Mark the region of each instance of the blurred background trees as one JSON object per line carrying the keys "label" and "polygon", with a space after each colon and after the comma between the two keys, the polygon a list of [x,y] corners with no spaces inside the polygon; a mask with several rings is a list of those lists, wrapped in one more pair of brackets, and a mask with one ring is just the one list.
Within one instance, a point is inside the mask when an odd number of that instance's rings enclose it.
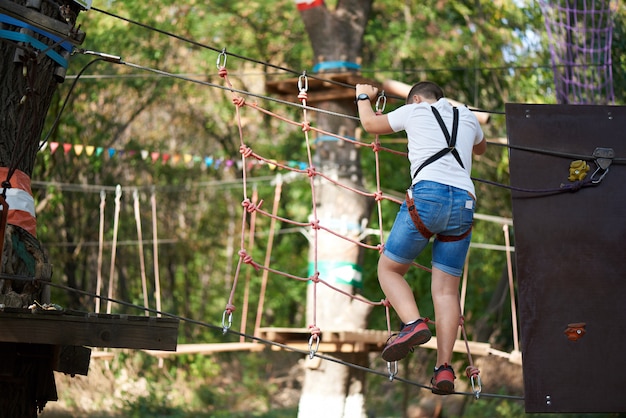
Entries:
{"label": "blurred background trees", "polygon": [[[242,190],[238,129],[230,92],[213,86],[224,86],[215,66],[221,51],[226,51],[229,77],[235,88],[256,94],[259,105],[298,121],[300,109],[264,98],[266,81],[292,78],[303,71],[311,72],[313,54],[295,4],[290,0],[235,2],[227,1],[163,0],[154,8],[154,3],[109,1],[94,4],[95,8],[81,15],[81,24],[87,35],[83,48],[119,56],[124,62],[180,75],[176,78],[110,61],[91,62],[93,55],[74,55],[65,83],[58,89],[46,124],[47,144],[38,155],[32,178],[38,217],[38,236],[54,265],[53,281],[95,293],[99,269],[106,285],[115,237],[117,298],[143,306],[139,244],[143,244],[147,268],[150,308],[155,307],[153,258],[158,256],[163,311],[218,324],[230,291],[239,248]],[[376,0],[366,32],[361,74],[376,80],[392,79],[410,83],[427,78],[443,86],[447,96],[490,114],[490,122],[484,129],[491,146],[474,164],[474,177],[508,185],[508,157],[504,108],[506,102],[556,103],[542,14],[535,1],[426,1]],[[506,352],[512,350],[512,334],[506,287],[506,258],[503,251],[471,248],[468,267],[469,283],[465,309],[470,338],[479,338]],[[243,109],[244,139],[254,145],[255,152],[276,160],[297,163],[307,160],[301,129],[249,109]],[[306,284],[282,278],[270,278],[263,315],[263,326],[304,327]],[[304,234],[288,225],[279,225],[271,260],[272,268],[306,278],[308,242]],[[284,182],[278,216],[306,222],[311,206],[308,179]],[[623,104],[626,39],[626,9],[617,1],[613,45],[616,104]],[[506,189],[477,181],[478,213],[511,218],[510,198]],[[410,178],[403,157],[381,153],[382,189],[401,196]],[[271,208],[277,170],[261,165],[251,168],[249,182]],[[376,279],[377,252],[370,252],[363,261],[364,295],[373,301],[383,298]],[[477,220],[473,243],[504,245],[502,224]],[[182,324],[179,343],[224,341],[222,334],[196,325]],[[94,310],[94,299],[53,288],[52,301],[72,309]],[[408,275],[425,312],[431,312],[428,274],[416,268]],[[269,220],[257,217],[254,259],[264,260]],[[362,150],[365,184],[374,187],[374,165],[372,151]],[[249,306],[256,307],[260,292],[259,274],[251,270]],[[397,207],[387,202],[383,206],[384,229],[389,230]],[[114,238],[115,186],[123,187],[119,205],[119,230]],[[386,329],[383,311],[372,314],[370,328]],[[385,146],[404,151],[402,138],[380,138]],[[191,372],[194,359],[179,358],[171,364]],[[137,234],[136,200],[143,231],[142,243]],[[116,304],[114,312],[142,313]],[[403,103],[391,96],[386,111]],[[155,212],[159,236],[153,236],[152,223]],[[251,308],[247,324],[254,324],[255,308]],[[103,263],[98,266],[98,248],[103,248]],[[417,261],[429,266],[429,253]],[[98,237],[101,225],[105,234],[102,242]],[[53,130],[53,121],[60,115],[59,125]],[[334,8],[336,1],[329,0],[326,7]],[[299,90],[294,84],[294,103]],[[152,250],[156,238],[158,254]],[[67,96],[67,107],[60,113]]]}

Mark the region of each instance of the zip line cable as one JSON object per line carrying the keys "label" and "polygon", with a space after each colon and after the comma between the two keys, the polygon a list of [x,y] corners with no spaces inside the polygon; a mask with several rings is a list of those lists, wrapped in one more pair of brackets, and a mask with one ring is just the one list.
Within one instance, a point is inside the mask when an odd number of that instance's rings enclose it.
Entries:
{"label": "zip line cable", "polygon": [[[127,66],[135,69],[149,72],[201,85],[257,98],[263,100],[270,101],[304,110],[308,110],[329,115],[353,120],[360,122],[359,117],[318,108],[303,104],[291,102],[268,96],[210,82],[196,79],[158,69],[124,61],[121,57],[96,51],[77,49],[76,53],[97,57],[84,66],[79,75],[84,73],[87,68],[96,62],[101,61]],[[537,148],[517,146],[509,144],[500,144],[496,142],[489,142],[489,144],[515,149],[566,158],[581,159],[587,161],[593,160],[594,156],[589,156]],[[570,188],[553,188],[542,190],[521,189],[495,182],[473,178],[471,179],[500,187],[531,193],[545,193],[570,191],[574,188],[580,188],[581,184],[575,184]],[[49,133],[40,144],[40,150],[58,125],[62,113],[66,107],[72,92],[80,77],[76,77],[71,87]],[[626,158],[614,158],[613,162],[617,164],[626,164]],[[217,60],[218,68],[221,59],[226,57],[226,51],[221,51]],[[588,182],[583,186],[592,186],[598,183]]]}
{"label": "zip line cable", "polygon": [[[64,285],[46,281],[40,283],[63,290],[80,294],[82,295],[100,299],[108,303],[114,303],[126,307],[140,310],[164,317],[168,317],[183,322],[207,328],[221,331],[224,334],[231,334],[235,336],[243,337],[270,346],[275,346],[296,353],[304,355],[311,355],[310,351],[300,349],[281,343],[230,329],[224,329],[224,327],[207,322],[170,313],[109,297],[98,295],[92,292],[80,290]],[[313,356],[324,360],[329,361],[366,372],[378,376],[388,378],[390,374],[315,352]],[[524,397],[511,395],[493,394],[481,392],[480,397],[496,398],[523,401]],[[432,387],[394,375],[393,379],[405,384],[421,388],[430,390]],[[452,394],[468,396],[473,396],[476,394],[469,392],[455,392]],[[33,280],[24,278],[23,280]]]}
{"label": "zip line cable", "polygon": [[[296,75],[302,74],[302,72],[268,62],[229,52],[227,52],[225,48],[216,48],[183,36],[175,34],[171,32],[148,25],[132,19],[128,18],[94,7],[90,9],[109,16],[138,26],[176,39],[199,47],[217,52],[226,53],[230,56],[236,58],[272,68]],[[336,85],[354,89],[356,86],[321,77],[317,77],[313,75],[307,74],[308,77]]]}
{"label": "zip line cable", "polygon": [[[321,81],[328,84],[332,84],[346,88],[355,89],[355,86],[335,80],[310,74],[306,71],[297,71],[290,68],[270,63],[270,62],[248,57],[238,54],[227,52],[226,48],[217,48],[171,32],[125,17],[94,7],[90,9],[109,16],[132,24],[173,38],[202,48],[229,55],[229,56],[268,67],[298,76],[304,74],[308,77],[315,80]],[[470,108],[470,110],[488,113],[502,114],[503,112]],[[394,95],[388,95],[387,97],[400,100],[404,100],[407,98]],[[436,70],[424,70],[414,69],[415,72],[424,71],[444,71],[444,69]],[[374,70],[366,70],[361,72],[373,73],[378,72]],[[468,68],[464,69],[475,71],[477,68]],[[451,71],[459,71],[460,69],[452,69]],[[406,72],[406,70],[396,70],[399,71]]]}

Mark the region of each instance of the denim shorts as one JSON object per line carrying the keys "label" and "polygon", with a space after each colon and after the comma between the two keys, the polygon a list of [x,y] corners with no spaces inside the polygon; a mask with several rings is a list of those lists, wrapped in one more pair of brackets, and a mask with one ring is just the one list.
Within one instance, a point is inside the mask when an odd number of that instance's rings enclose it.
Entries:
{"label": "denim shorts", "polygon": [[[431,232],[448,236],[458,236],[464,234],[472,225],[475,203],[474,198],[465,190],[432,181],[420,181],[411,187],[414,202],[419,215],[423,223]],[[384,254],[391,259],[402,264],[410,264],[428,245],[429,239],[425,238],[415,226],[407,208],[406,200],[401,206],[384,247]],[[464,265],[472,234],[458,241],[448,241],[444,242],[434,239],[432,253],[432,266],[454,276],[460,276]]]}

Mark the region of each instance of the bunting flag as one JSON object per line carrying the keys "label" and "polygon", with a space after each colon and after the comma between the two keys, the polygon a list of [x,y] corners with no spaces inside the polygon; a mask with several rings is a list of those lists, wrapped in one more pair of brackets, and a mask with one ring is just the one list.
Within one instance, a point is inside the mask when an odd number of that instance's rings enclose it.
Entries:
{"label": "bunting flag", "polygon": [[[110,159],[126,157],[131,158],[137,157],[145,161],[164,164],[189,166],[202,164],[207,168],[219,169],[223,167],[225,169],[235,168],[241,169],[242,161],[238,158],[228,158],[220,157],[195,155],[187,153],[179,154],[162,153],[157,151],[143,150],[126,150],[120,149],[99,147],[91,145],[51,142],[47,142],[42,145],[40,151],[44,151],[48,150],[51,154],[55,154],[59,149],[63,150],[64,155],[72,154],[78,157],[83,156],[87,157],[106,158]],[[255,167],[265,166],[272,170],[276,169],[279,163],[286,166],[303,170],[307,168],[308,163],[299,161],[280,161],[273,160],[269,163],[252,159],[248,162],[248,170]]]}

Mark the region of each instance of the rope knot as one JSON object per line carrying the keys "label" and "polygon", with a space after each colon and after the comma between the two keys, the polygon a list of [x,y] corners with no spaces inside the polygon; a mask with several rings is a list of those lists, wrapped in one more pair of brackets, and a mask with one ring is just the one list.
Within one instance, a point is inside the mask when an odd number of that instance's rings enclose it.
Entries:
{"label": "rope knot", "polygon": [[315,272],[310,278],[310,280],[314,283],[320,283],[319,272]]}
{"label": "rope knot", "polygon": [[374,197],[376,202],[383,200],[383,193],[382,191],[378,191],[374,193]]}
{"label": "rope knot", "polygon": [[228,72],[226,68],[222,66],[223,67],[220,67],[218,71],[218,75],[222,78],[226,78],[228,74]]}
{"label": "rope knot", "polygon": [[303,101],[307,100],[308,96],[308,93],[306,91],[302,90],[301,90],[297,97],[302,101]]}
{"label": "rope knot", "polygon": [[320,337],[321,333],[321,329],[315,325],[313,324],[308,327],[313,338],[317,340]]}
{"label": "rope knot", "polygon": [[319,220],[317,219],[310,222],[311,228],[315,230],[319,230],[320,229]]}
{"label": "rope knot", "polygon": [[388,308],[392,307],[392,306],[388,299],[382,299],[381,302],[382,305]]}
{"label": "rope knot", "polygon": [[476,367],[471,365],[466,368],[466,376],[470,379],[479,375],[480,374],[480,370]]}
{"label": "rope knot", "polygon": [[311,127],[310,122],[306,121],[307,122],[302,122],[302,130],[303,132],[307,132],[311,130]]}
{"label": "rope knot", "polygon": [[382,148],[379,142],[378,141],[374,141],[376,142],[371,143],[372,150],[375,152],[379,152],[381,149]]}
{"label": "rope knot", "polygon": [[379,243],[377,246],[378,251],[381,255],[384,251],[384,249],[385,247],[383,243]]}
{"label": "rope knot", "polygon": [[241,96],[237,96],[239,97],[234,97],[232,100],[233,104],[234,104],[238,107],[243,107],[245,104],[245,98]]}
{"label": "rope knot", "polygon": [[251,202],[248,198],[247,198],[242,201],[242,206],[246,209],[248,213],[252,213],[259,209],[262,205],[264,200],[260,200],[258,204],[255,205],[255,204]]}
{"label": "rope knot", "polygon": [[225,312],[228,314],[231,314],[236,310],[236,306],[230,303],[227,303],[225,308]]}
{"label": "rope knot", "polygon": [[245,157],[247,158],[248,157],[252,154],[252,149],[249,147],[245,145],[241,145],[239,149],[240,153]]}
{"label": "rope knot", "polygon": [[248,254],[245,249],[240,249],[242,250],[239,250],[238,254],[244,263],[247,264],[252,265],[257,271],[259,270],[259,266],[255,263],[251,255]]}
{"label": "rope knot", "polygon": [[307,176],[311,178],[312,177],[316,176],[316,170],[314,166],[311,166],[306,169]]}

